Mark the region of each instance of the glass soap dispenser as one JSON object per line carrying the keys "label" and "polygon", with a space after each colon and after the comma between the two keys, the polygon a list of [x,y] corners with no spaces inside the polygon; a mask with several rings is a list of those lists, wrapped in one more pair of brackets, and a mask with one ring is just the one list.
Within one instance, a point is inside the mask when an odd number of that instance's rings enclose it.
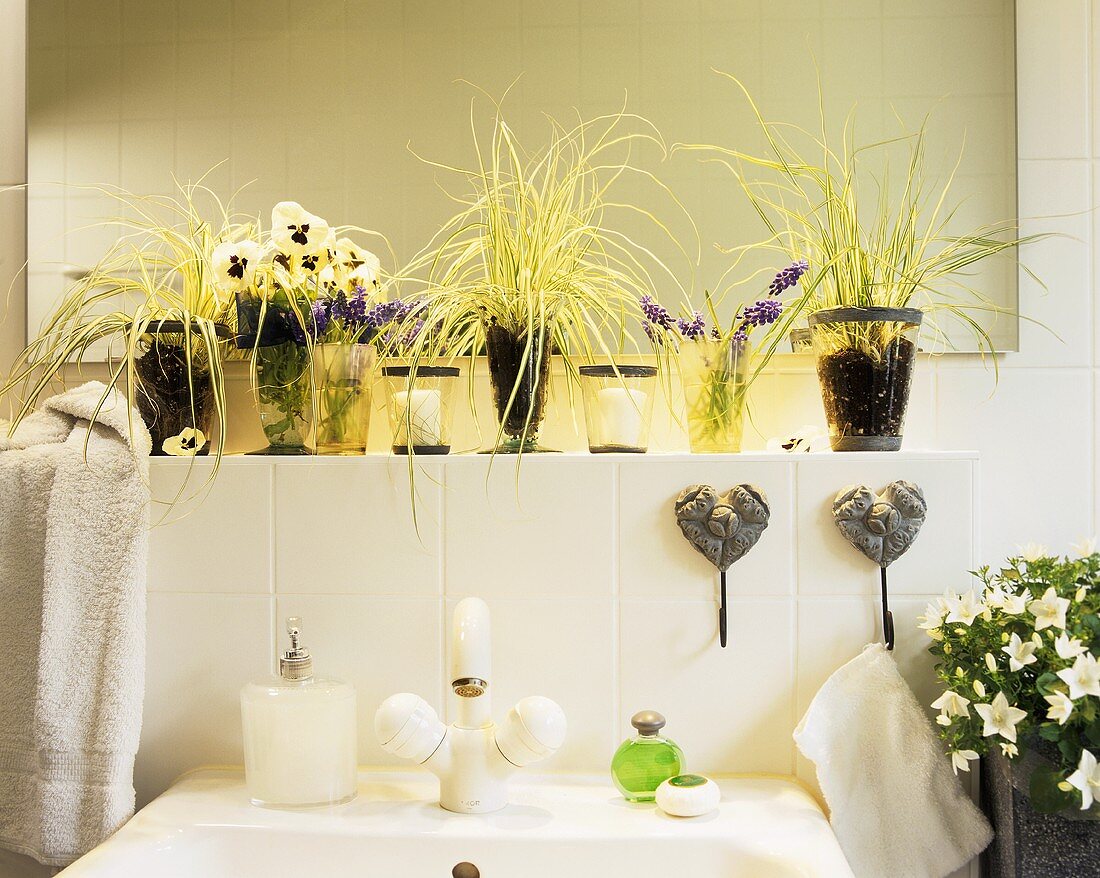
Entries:
{"label": "glass soap dispenser", "polygon": [[675,742],[659,734],[666,722],[664,717],[656,711],[641,711],[632,717],[631,722],[638,734],[621,745],[613,757],[611,771],[614,782],[628,802],[650,802],[655,800],[655,792],[662,782],[683,773],[684,761],[683,752]]}
{"label": "glass soap dispenser", "polygon": [[279,656],[279,677],[247,684],[241,692],[246,784],[253,804],[267,807],[292,808],[339,804],[353,799],[357,790],[357,717],[355,688],[345,683],[313,676],[313,656],[300,642],[300,618],[291,616],[286,622],[291,647]]}

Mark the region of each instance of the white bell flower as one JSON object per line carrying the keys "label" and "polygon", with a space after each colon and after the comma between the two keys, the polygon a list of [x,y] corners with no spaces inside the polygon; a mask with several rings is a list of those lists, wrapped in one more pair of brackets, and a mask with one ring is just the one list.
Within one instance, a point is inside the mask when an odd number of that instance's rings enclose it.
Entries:
{"label": "white bell flower", "polygon": [[952,767],[956,776],[960,770],[969,772],[969,762],[976,760],[980,757],[977,752],[973,750],[951,750]]}
{"label": "white bell flower", "polygon": [[974,709],[984,722],[983,737],[998,735],[1013,743],[1017,741],[1016,725],[1028,716],[1025,710],[1010,706],[1003,692],[998,692],[991,704],[975,704]]}
{"label": "white bell flower", "polygon": [[1034,562],[1049,555],[1049,551],[1045,545],[1030,542],[1022,546],[1018,546],[1017,549],[1022,559],[1028,562]]}
{"label": "white bell flower", "polygon": [[1027,595],[1023,593],[1006,592],[1001,605],[1001,608],[1004,613],[1012,615],[1019,615],[1025,612],[1027,605]]}
{"label": "white bell flower", "polygon": [[949,610],[946,620],[949,623],[960,623],[966,625],[972,624],[975,618],[983,612],[985,608],[983,603],[974,590],[970,590],[961,596],[956,596],[950,593],[947,599],[947,603]]}
{"label": "white bell flower", "polygon": [[969,699],[951,690],[946,690],[941,696],[931,703],[932,707],[940,711],[943,715],[948,716],[967,717],[969,713],[968,705],[971,703]]}
{"label": "white bell flower", "polygon": [[1073,666],[1057,672],[1057,676],[1069,686],[1069,699],[1076,700],[1086,695],[1100,697],[1100,662],[1092,655],[1087,653],[1078,656]]}
{"label": "white bell flower", "polygon": [[1073,701],[1062,692],[1056,692],[1052,695],[1044,696],[1044,700],[1049,704],[1047,715],[1048,719],[1058,722],[1059,725],[1064,725],[1073,713],[1074,708]]}
{"label": "white bell flower", "polygon": [[1010,657],[1009,666],[1011,671],[1018,671],[1028,665],[1035,663],[1037,659],[1034,654],[1037,648],[1036,644],[1031,640],[1023,641],[1017,633],[1013,633],[1008,646],[1003,647],[1002,651]]}
{"label": "white bell flower", "polygon": [[1097,548],[1097,538],[1094,534],[1094,536],[1083,538],[1070,546],[1071,550],[1078,556],[1082,558],[1087,558],[1094,554]]}
{"label": "white bell flower", "polygon": [[1087,651],[1087,647],[1075,638],[1070,638],[1067,634],[1063,633],[1056,638],[1054,643],[1055,649],[1059,657],[1066,660],[1075,658],[1081,655]]}
{"label": "white bell flower", "polygon": [[264,252],[262,246],[253,241],[244,240],[237,242],[223,242],[215,247],[211,255],[211,262],[217,288],[222,291],[235,292],[249,288],[253,285],[256,271],[263,258]]}
{"label": "white bell flower", "polygon": [[1082,796],[1082,803],[1081,810],[1088,810],[1092,805],[1094,800],[1100,797],[1100,766],[1096,757],[1091,752],[1083,749],[1077,771],[1065,779],[1069,784],[1080,791]]}
{"label": "white bell flower", "polygon": [[1040,599],[1032,601],[1028,604],[1028,609],[1036,619],[1034,628],[1038,631],[1050,627],[1065,629],[1066,623],[1066,612],[1070,605],[1070,601],[1065,598],[1058,597],[1053,587],[1049,587]]}
{"label": "white bell flower", "polygon": [[310,213],[296,202],[285,201],[276,204],[272,211],[271,228],[272,241],[280,253],[293,257],[317,257],[320,252],[335,244],[335,233],[324,219]]}

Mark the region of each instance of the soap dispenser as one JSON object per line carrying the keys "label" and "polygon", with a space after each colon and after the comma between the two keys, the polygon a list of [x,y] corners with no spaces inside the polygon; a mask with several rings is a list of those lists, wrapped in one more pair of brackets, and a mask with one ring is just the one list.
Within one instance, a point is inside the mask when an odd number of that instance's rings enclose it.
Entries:
{"label": "soap dispenser", "polygon": [[312,655],[301,643],[300,618],[291,616],[286,622],[290,645],[279,657],[279,677],[247,684],[241,692],[246,784],[253,804],[267,807],[290,808],[339,804],[353,799],[357,790],[357,727],[355,688],[345,683],[314,676]]}
{"label": "soap dispenser", "polygon": [[666,780],[681,774],[684,766],[684,757],[679,745],[658,733],[665,725],[665,718],[655,711],[642,711],[632,716],[631,723],[637,732],[636,736],[625,741],[617,750],[612,760],[611,771],[614,782],[628,802],[654,802],[656,789]]}

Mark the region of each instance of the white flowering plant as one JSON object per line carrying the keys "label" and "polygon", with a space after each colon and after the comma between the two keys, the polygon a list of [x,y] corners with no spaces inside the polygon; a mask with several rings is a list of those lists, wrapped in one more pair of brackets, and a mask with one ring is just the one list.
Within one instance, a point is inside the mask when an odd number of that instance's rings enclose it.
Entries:
{"label": "white flowering plant", "polygon": [[1054,557],[1041,547],[1028,546],[997,571],[984,566],[974,574],[982,584],[963,595],[950,592],[928,607],[920,625],[932,640],[938,678],[947,688],[931,705],[940,711],[936,719],[956,772],[969,769],[969,763],[994,749],[1013,761],[1032,747],[1039,755],[1029,780],[1030,798],[1035,809],[1048,812],[1071,808],[1100,810],[1100,663],[1096,660],[1100,642],[1100,555],[1091,539],[1080,546],[1076,557]]}

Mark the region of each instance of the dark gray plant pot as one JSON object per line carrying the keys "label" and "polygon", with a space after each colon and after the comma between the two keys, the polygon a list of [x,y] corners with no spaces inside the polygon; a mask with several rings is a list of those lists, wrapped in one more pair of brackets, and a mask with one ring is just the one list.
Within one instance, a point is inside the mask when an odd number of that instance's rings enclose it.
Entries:
{"label": "dark gray plant pot", "polygon": [[1081,819],[1081,815],[1048,814],[1034,811],[1026,792],[1029,772],[1016,770],[1013,763],[997,753],[982,758],[982,797],[984,809],[997,834],[983,857],[982,878],[1100,878],[1100,822],[1095,819]]}

